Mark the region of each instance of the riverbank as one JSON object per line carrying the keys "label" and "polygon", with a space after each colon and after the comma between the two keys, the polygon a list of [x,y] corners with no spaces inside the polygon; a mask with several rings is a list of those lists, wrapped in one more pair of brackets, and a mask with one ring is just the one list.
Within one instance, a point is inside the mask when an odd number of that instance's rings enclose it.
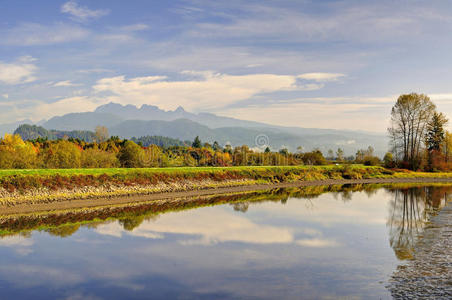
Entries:
{"label": "riverbank", "polygon": [[50,231],[54,234],[61,232],[67,233],[68,228],[78,229],[82,225],[90,226],[108,221],[118,220],[122,223],[138,225],[144,220],[157,218],[159,214],[193,209],[202,207],[226,204],[233,206],[235,210],[246,211],[251,204],[269,202],[278,202],[285,203],[291,198],[307,199],[312,200],[325,193],[332,193],[339,197],[349,198],[350,193],[364,191],[370,194],[379,189],[384,188],[390,191],[411,189],[415,187],[432,187],[450,189],[450,185],[447,181],[439,179],[436,183],[419,183],[412,179],[399,179],[397,184],[391,179],[369,179],[367,180],[347,180],[345,184],[339,184],[340,180],[293,183],[284,183],[269,185],[245,186],[213,190],[191,191],[176,193],[133,196],[133,197],[104,198],[84,200],[63,201],[38,205],[19,204],[15,206],[3,207],[0,211],[0,237],[37,230]]}
{"label": "riverbank", "polygon": [[391,170],[380,167],[370,167],[358,165],[342,166],[330,166],[245,167],[213,168],[163,168],[141,169],[75,169],[53,170],[0,170],[0,211],[10,211],[14,207],[27,207],[32,206],[40,209],[44,207],[63,206],[77,207],[108,204],[145,198],[150,200],[256,190],[277,187],[342,184],[402,182],[452,182],[452,173],[423,173],[400,170]]}
{"label": "riverbank", "polygon": [[[76,194],[68,194],[67,198],[51,198],[47,199],[39,198],[28,201],[24,198],[17,198],[20,200],[13,203],[9,202],[0,203],[0,214],[5,215],[19,214],[85,208],[90,208],[113,205],[120,205],[150,202],[163,201],[163,203],[173,203],[178,201],[190,199],[190,202],[195,202],[201,197],[207,197],[243,193],[265,191],[276,189],[298,188],[311,187],[330,187],[326,189],[322,189],[322,193],[338,187],[343,189],[344,185],[368,185],[370,189],[372,185],[392,185],[397,184],[401,185],[420,184],[447,184],[452,183],[452,178],[380,178],[358,179],[331,179],[306,181],[246,184],[246,182],[242,182],[238,185],[233,185],[228,181],[229,186],[226,184],[203,188],[193,189],[159,192],[143,193],[142,190],[138,190],[139,193],[131,193],[124,195],[104,195],[96,197],[78,198],[70,198],[76,196]],[[353,187],[350,189],[354,190],[357,188]]]}

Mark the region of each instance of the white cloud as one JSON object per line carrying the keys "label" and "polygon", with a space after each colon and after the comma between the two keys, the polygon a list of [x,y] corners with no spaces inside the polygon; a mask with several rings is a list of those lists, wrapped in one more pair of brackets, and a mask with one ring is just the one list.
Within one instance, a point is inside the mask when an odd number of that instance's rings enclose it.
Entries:
{"label": "white cloud", "polygon": [[31,63],[37,61],[37,59],[29,55],[24,55],[26,56],[22,56],[18,58],[18,61],[25,63]]}
{"label": "white cloud", "polygon": [[442,102],[452,102],[452,94],[450,93],[444,93],[442,94],[428,94],[432,101],[437,102],[435,101]]}
{"label": "white cloud", "polygon": [[136,24],[134,24],[121,27],[121,30],[130,32],[139,31],[148,30],[150,27],[148,25],[140,23]]}
{"label": "white cloud", "polygon": [[[207,209],[203,209],[195,211],[165,214],[160,216],[158,220],[154,222],[146,221],[132,231],[126,231],[117,223],[99,226],[96,231],[101,234],[119,237],[126,234],[152,239],[158,239],[163,238],[165,234],[176,234],[189,235],[186,239],[181,240],[180,243],[184,245],[209,245],[226,242],[241,242],[259,244],[286,243],[292,243],[294,240],[291,231],[287,228],[278,227],[269,225],[257,224],[246,218],[228,211],[216,211],[214,215]],[[205,224],[211,224],[211,226],[205,226]]]}
{"label": "white cloud", "polygon": [[297,76],[287,75],[265,74],[233,75],[223,74],[206,71],[202,72],[192,71],[185,71],[181,73],[187,76],[188,80],[170,81],[164,76],[152,76],[127,79],[123,76],[112,77],[99,80],[93,88],[97,92],[110,92],[114,94],[113,100],[125,104],[130,104],[131,98],[137,104],[153,104],[166,109],[173,109],[180,105],[188,109],[195,110],[199,109],[204,110],[223,107],[227,105],[242,101],[259,94],[290,90],[294,91],[313,90],[322,88],[324,84],[313,83],[297,84]]}
{"label": "white cloud", "polygon": [[9,94],[5,94],[7,93],[3,94],[2,93],[2,97],[6,99],[10,98],[9,97]]}
{"label": "white cloud", "polygon": [[8,236],[0,238],[0,246],[5,246],[9,247],[18,246],[29,246],[33,245],[33,240],[30,238],[28,238],[20,236]]}
{"label": "white cloud", "polygon": [[[22,58],[17,61],[12,63],[4,63],[0,61],[0,82],[7,84],[18,84],[31,82],[36,80],[34,74],[38,68],[33,64],[23,60]],[[28,61],[31,59],[29,57]]]}
{"label": "white cloud", "polygon": [[81,21],[85,21],[89,19],[93,19],[101,17],[106,15],[109,14],[109,10],[102,9],[96,10],[92,10],[86,7],[81,6],[77,5],[79,4],[75,1],[72,0],[65,3],[61,6],[61,12],[64,13],[70,14],[74,19]]}
{"label": "white cloud", "polygon": [[345,76],[344,74],[338,73],[307,73],[299,75],[298,74],[297,78],[307,80],[312,80],[317,82],[321,82],[336,81],[340,78]]}
{"label": "white cloud", "polygon": [[84,281],[84,276],[75,272],[69,271],[65,269],[61,269],[50,267],[46,267],[42,265],[36,265],[14,264],[8,265],[2,264],[0,267],[0,273],[2,278],[18,287],[27,288],[41,286],[50,286],[53,288],[58,287],[75,285]]}
{"label": "white cloud", "polygon": [[89,35],[89,31],[80,27],[59,23],[48,26],[35,23],[24,23],[7,30],[0,30],[0,37],[1,35],[0,44],[24,46],[47,45],[67,42],[81,40]]}
{"label": "white cloud", "polygon": [[[363,98],[358,102],[339,102],[334,97],[332,101],[320,101],[316,103],[315,98],[305,102],[296,100],[284,102],[282,101],[265,105],[254,105],[238,108],[229,108],[215,111],[219,114],[246,120],[250,120],[285,126],[293,126],[311,128],[325,128],[348,129],[364,130],[376,132],[384,132],[389,124],[389,116],[391,107],[393,103],[382,103]],[[363,123],[363,116],[365,115],[366,122]],[[372,111],[371,115],[366,111]],[[324,100],[328,98],[321,98]]]}
{"label": "white cloud", "polygon": [[106,103],[106,99],[105,101],[98,102],[94,99],[87,97],[79,97],[75,97],[65,98],[52,103],[43,103],[37,106],[33,110],[35,116],[39,116],[42,118],[46,118],[51,117],[57,115],[61,115],[74,112],[82,112],[93,111],[98,105]]}
{"label": "white cloud", "polygon": [[234,8],[244,13],[227,16],[229,23],[202,22],[189,30],[189,35],[193,38],[220,38],[225,40],[229,38],[255,40],[261,38],[265,40],[299,42],[349,41],[372,42],[397,39],[405,41],[415,38],[419,39],[420,35],[429,39],[434,27],[426,26],[427,22],[437,22],[443,26],[450,27],[451,19],[446,12],[430,6],[408,6],[399,4],[389,5],[381,5],[373,3],[346,3],[325,4],[321,7],[326,11],[322,13],[308,13],[301,9],[294,9],[283,5],[251,4],[239,4]]}
{"label": "white cloud", "polygon": [[336,241],[327,239],[319,238],[310,238],[308,239],[301,239],[296,241],[296,244],[306,247],[322,248],[329,247],[336,247],[340,245]]}
{"label": "white cloud", "polygon": [[9,247],[13,249],[17,253],[21,255],[27,255],[33,252],[33,251],[32,247],[34,243],[32,239],[30,238],[25,237],[21,236],[7,236],[0,238],[0,247]]}
{"label": "white cloud", "polygon": [[99,73],[106,73],[113,72],[112,70],[101,68],[95,68],[91,69],[85,69],[79,70],[76,72],[84,74]]}
{"label": "white cloud", "polygon": [[65,87],[78,86],[81,84],[77,84],[70,82],[72,81],[66,80],[64,81],[60,81],[53,84],[54,87]]}
{"label": "white cloud", "polygon": [[16,119],[25,118],[29,118],[35,121],[51,118],[51,117],[76,112],[85,112],[92,111],[100,105],[108,103],[108,99],[85,97],[87,96],[76,96],[72,97],[60,99],[54,102],[48,103],[42,101],[32,100],[28,100],[22,101],[21,105],[27,104],[25,108],[13,108],[16,115]]}

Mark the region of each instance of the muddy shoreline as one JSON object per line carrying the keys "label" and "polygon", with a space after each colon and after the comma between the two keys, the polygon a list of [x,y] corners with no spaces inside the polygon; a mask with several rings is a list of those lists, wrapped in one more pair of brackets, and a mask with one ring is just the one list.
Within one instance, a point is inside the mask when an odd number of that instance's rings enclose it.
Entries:
{"label": "muddy shoreline", "polygon": [[5,205],[0,205],[0,215],[6,215],[28,213],[59,210],[81,208],[86,208],[122,204],[163,200],[175,200],[179,198],[187,198],[244,192],[268,190],[276,188],[287,188],[313,186],[328,185],[361,184],[378,184],[401,183],[452,183],[452,178],[375,178],[373,179],[355,179],[349,180],[343,179],[337,180],[333,179],[314,181],[302,181],[286,183],[264,184],[257,184],[221,187],[181,191],[156,193],[126,195],[122,196],[109,196],[84,199],[70,200],[63,200],[46,203],[19,203],[13,206]]}

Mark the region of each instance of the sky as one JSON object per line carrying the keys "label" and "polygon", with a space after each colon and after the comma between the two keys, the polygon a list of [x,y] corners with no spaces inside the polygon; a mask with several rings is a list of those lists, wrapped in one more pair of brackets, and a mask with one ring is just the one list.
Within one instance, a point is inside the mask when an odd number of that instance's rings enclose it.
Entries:
{"label": "sky", "polygon": [[56,1],[0,0],[0,124],[31,118],[34,122],[72,112],[93,111],[97,106],[111,102],[140,106],[144,104],[155,105],[166,110],[175,110],[179,105],[192,112],[204,112],[279,125],[318,128],[354,129],[384,133],[389,123],[391,107],[400,94],[415,92],[428,94],[440,110],[452,118],[452,1],[320,1],[286,0],[211,1],[205,0],[165,1],[135,0],[131,1],[99,0]]}

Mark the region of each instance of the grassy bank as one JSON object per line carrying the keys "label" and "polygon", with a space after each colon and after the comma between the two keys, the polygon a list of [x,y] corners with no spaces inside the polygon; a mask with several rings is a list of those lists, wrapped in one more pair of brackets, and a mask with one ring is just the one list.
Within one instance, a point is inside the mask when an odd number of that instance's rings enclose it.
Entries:
{"label": "grassy bank", "polygon": [[285,166],[277,167],[273,166],[251,167],[203,167],[181,168],[148,168],[130,169],[122,168],[100,169],[47,169],[25,170],[0,170],[0,203],[12,205],[18,202],[38,203],[68,199],[114,196],[180,191],[257,184],[266,184],[287,182],[352,179],[397,178],[437,178],[452,177],[452,173],[424,173],[399,170],[391,170],[380,167],[376,167],[357,165],[347,165],[341,166],[329,165],[327,166]]}

